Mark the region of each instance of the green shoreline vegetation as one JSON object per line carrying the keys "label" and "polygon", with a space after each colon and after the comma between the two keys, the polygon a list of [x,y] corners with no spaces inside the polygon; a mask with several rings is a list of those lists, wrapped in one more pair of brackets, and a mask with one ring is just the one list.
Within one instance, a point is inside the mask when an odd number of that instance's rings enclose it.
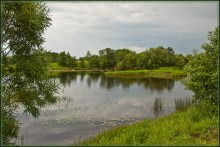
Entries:
{"label": "green shoreline vegetation", "polygon": [[82,72],[86,71],[93,72],[104,72],[104,74],[108,77],[112,77],[129,78],[153,78],[170,79],[182,79],[182,78],[187,76],[185,72],[183,70],[179,69],[176,67],[160,67],[159,69],[151,70],[135,70],[117,71],[108,71],[102,70],[98,71],[98,70],[73,69],[68,68],[64,67],[65,68],[60,67],[49,71],[48,75],[58,75],[55,73],[64,72]]}
{"label": "green shoreline vegetation", "polygon": [[146,78],[150,77],[155,78],[177,78],[186,77],[186,73],[182,70],[176,67],[160,67],[159,69],[149,70],[135,70],[119,71],[111,71],[105,72],[105,75],[109,77],[119,77],[123,78],[138,77]]}
{"label": "green shoreline vegetation", "polygon": [[51,63],[50,69],[51,68],[50,72],[72,72],[85,71],[89,71],[104,72],[104,74],[108,77],[112,77],[129,78],[150,78],[148,77],[155,78],[166,78],[164,79],[182,78],[187,76],[185,71],[179,68],[174,66],[170,67],[160,67],[159,69],[147,70],[130,70],[120,71],[100,70],[82,69],[76,69],[65,67],[59,66],[59,64],[57,63]]}
{"label": "green shoreline vegetation", "polygon": [[110,130],[105,131],[91,138],[84,141],[77,145],[218,145],[218,139],[217,141],[218,135],[218,111],[215,111],[215,113],[210,113],[210,104],[204,102],[197,105],[193,105],[189,107],[183,111],[178,111],[170,115],[165,116],[152,119],[147,119],[136,123],[131,125],[125,125],[114,128]]}

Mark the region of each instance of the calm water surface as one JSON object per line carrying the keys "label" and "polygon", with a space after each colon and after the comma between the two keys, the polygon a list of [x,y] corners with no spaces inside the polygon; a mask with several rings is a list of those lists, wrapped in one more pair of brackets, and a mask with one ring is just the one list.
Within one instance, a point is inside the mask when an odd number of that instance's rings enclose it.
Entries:
{"label": "calm water surface", "polygon": [[19,135],[20,137],[15,141],[19,144],[28,145],[68,145],[71,143],[76,143],[95,135],[101,131],[123,124],[131,124],[146,118],[150,118],[155,117],[153,109],[153,104],[156,97],[162,98],[164,111],[161,115],[165,115],[171,113],[175,110],[175,104],[174,102],[175,98],[181,99],[182,98],[191,98],[193,94],[191,91],[185,90],[180,81],[167,79],[141,78],[109,78],[100,73],[72,72],[67,73],[60,73],[56,79],[60,86],[57,103],[53,105],[44,107],[41,111],[41,115],[36,119],[29,115],[25,114],[21,110],[17,110],[19,114],[18,119],[21,124],[21,131]]}

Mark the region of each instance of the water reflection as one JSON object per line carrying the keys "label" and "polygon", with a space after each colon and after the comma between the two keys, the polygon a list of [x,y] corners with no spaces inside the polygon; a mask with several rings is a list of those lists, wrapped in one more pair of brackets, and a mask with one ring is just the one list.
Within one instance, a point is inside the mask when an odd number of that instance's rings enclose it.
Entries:
{"label": "water reflection", "polygon": [[[95,72],[90,72],[92,73],[87,74],[87,78],[86,81],[89,88],[91,85],[91,83],[95,83],[93,84],[97,83],[100,77],[100,74]],[[85,76],[85,75],[84,74],[84,76]]]}
{"label": "water reflection", "polygon": [[153,108],[154,113],[155,117],[157,117],[161,115],[163,111],[163,102],[161,98],[160,97],[156,97],[154,101]]}
{"label": "water reflection", "polygon": [[85,82],[85,80],[89,89],[91,86],[91,84],[97,84],[95,83],[99,82],[100,87],[109,90],[116,87],[123,87],[123,89],[127,89],[131,87],[131,85],[137,84],[139,86],[143,86],[147,90],[160,92],[164,90],[166,90],[171,91],[174,86],[175,80],[169,79],[146,78],[113,78],[107,77],[103,74],[98,73],[94,72],[89,72],[91,73],[85,72],[61,72],[63,73],[59,73],[58,76],[60,83],[61,84],[65,87],[68,85],[69,88],[71,84],[72,83],[76,82],[78,76],[81,82]]}
{"label": "water reflection", "polygon": [[60,84],[61,84],[65,87],[66,87],[67,83],[70,88],[71,82],[75,81],[78,75],[79,74],[75,72],[67,73],[62,72],[58,73],[59,78],[60,82],[59,80]]}
{"label": "water reflection", "polygon": [[[67,72],[65,73],[56,73],[56,77],[52,76],[60,83],[60,88],[58,96],[57,103],[54,105],[42,108],[41,114],[39,118],[35,119],[30,116],[25,116],[20,112],[19,119],[22,124],[22,134],[28,134],[28,140],[26,136],[22,142],[22,138],[18,140],[19,143],[24,142],[25,145],[35,144],[66,145],[73,141],[76,142],[94,135],[103,130],[108,129],[123,124],[130,124],[143,119],[155,117],[170,113],[175,110],[175,97],[191,97],[193,92],[185,90],[182,84],[178,81],[168,79],[140,78],[113,78],[105,77],[105,75],[97,72]],[[161,98],[155,103],[157,97]]]}

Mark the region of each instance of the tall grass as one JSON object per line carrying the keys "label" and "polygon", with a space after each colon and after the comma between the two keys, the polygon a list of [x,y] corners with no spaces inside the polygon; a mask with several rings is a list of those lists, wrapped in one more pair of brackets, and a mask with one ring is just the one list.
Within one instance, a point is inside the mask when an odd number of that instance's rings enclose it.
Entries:
{"label": "tall grass", "polygon": [[[214,107],[212,104],[200,103],[197,105],[193,105],[189,107],[186,111],[178,111],[170,115],[166,115],[166,116],[155,119],[149,119],[130,125],[126,125],[115,128],[101,133],[95,136],[80,143],[80,145],[146,145],[144,146],[150,145],[159,146],[164,145],[181,146],[185,145],[192,146],[198,145],[200,146],[209,145],[213,145],[217,146],[219,142],[218,139],[218,113],[211,113],[210,108]],[[158,101],[154,103],[160,104],[160,100],[156,100]]]}
{"label": "tall grass", "polygon": [[192,105],[192,101],[191,98],[177,99],[176,97],[175,102],[175,107],[176,111],[180,111],[187,110],[185,109]]}

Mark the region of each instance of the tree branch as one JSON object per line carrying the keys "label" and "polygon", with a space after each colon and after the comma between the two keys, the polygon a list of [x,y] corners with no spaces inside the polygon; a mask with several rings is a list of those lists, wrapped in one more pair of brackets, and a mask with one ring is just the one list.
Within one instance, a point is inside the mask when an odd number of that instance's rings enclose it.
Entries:
{"label": "tree branch", "polygon": [[[11,16],[11,20],[10,18],[8,25],[7,23],[7,27],[5,22],[5,24],[3,22],[3,27],[4,33],[2,34],[2,38],[3,42],[7,40],[5,40],[5,35],[7,34],[7,30],[8,31],[10,26],[11,26],[15,16],[15,13],[13,13],[13,15]],[[5,20],[6,23],[8,21]],[[9,12],[9,11],[8,10],[8,12]]]}

